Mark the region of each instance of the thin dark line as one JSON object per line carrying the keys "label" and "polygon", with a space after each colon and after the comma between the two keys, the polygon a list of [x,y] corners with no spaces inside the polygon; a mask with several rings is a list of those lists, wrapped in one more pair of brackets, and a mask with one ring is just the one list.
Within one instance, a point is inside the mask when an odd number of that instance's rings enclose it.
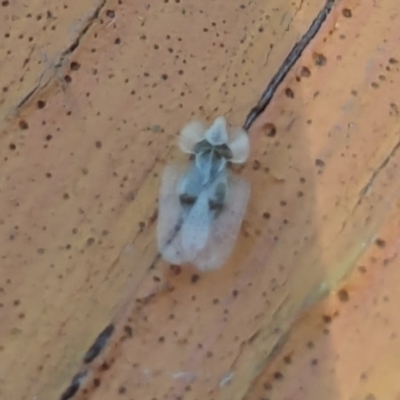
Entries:
{"label": "thin dark line", "polygon": [[108,324],[98,336],[89,349],[85,354],[83,360],[85,364],[90,363],[100,354],[105,347],[107,343],[114,331],[115,326],[112,324]]}
{"label": "thin dark line", "polygon": [[85,370],[74,375],[69,386],[68,386],[62,394],[59,399],[62,400],[68,400],[72,398],[73,398],[80,388],[82,382],[83,382],[87,375],[87,371]]}
{"label": "thin dark line", "polygon": [[296,43],[268,85],[257,104],[249,113],[243,126],[243,127],[247,131],[259,115],[264,111],[271,101],[277,89],[297,61],[300,57],[302,53],[319,31],[333,7],[335,3],[335,0],[327,0],[325,5],[314,20],[307,31],[300,40],[300,41]]}

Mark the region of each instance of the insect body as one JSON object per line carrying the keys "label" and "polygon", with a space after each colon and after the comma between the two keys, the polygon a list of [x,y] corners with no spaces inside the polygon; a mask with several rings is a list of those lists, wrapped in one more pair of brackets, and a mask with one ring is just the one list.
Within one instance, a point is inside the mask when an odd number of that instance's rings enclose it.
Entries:
{"label": "insect body", "polygon": [[228,134],[224,117],[218,117],[208,130],[199,122],[195,121],[188,124],[182,130],[179,141],[181,150],[192,155],[193,159],[189,166],[185,168],[173,165],[166,167],[163,176],[159,201],[158,244],[162,256],[168,261],[174,264],[193,263],[201,270],[210,270],[218,268],[225,262],[233,247],[247,206],[250,190],[246,181],[230,172],[227,167],[228,163],[242,163],[248,158],[249,144],[246,132],[241,129],[234,129],[230,138]]}

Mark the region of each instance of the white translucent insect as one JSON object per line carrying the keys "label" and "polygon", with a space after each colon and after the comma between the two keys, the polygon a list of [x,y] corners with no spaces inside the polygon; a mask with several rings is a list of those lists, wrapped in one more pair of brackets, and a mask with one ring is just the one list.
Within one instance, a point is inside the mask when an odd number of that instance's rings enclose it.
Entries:
{"label": "white translucent insect", "polygon": [[182,129],[179,140],[179,146],[182,151],[192,155],[192,161],[188,167],[173,165],[167,166],[163,175],[160,195],[157,233],[159,250],[165,260],[173,264],[192,263],[202,271],[219,268],[226,260],[233,248],[246,210],[250,192],[248,183],[228,170],[228,163],[244,163],[249,155],[249,143],[247,133],[241,128],[232,129],[228,137],[227,125],[224,117],[217,117],[212,125],[207,129],[201,122],[195,121],[189,123]]}

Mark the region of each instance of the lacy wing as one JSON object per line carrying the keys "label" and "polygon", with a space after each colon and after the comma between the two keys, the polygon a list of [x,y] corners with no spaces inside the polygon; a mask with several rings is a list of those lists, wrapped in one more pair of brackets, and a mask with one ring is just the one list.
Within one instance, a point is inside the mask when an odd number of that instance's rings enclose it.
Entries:
{"label": "lacy wing", "polygon": [[199,269],[204,271],[216,269],[223,265],[229,256],[235,244],[247,207],[250,194],[250,185],[242,178],[229,173],[229,178],[228,195],[226,204],[223,210],[214,220],[211,224],[209,238],[204,250],[199,253],[194,262]]}
{"label": "lacy wing", "polygon": [[181,231],[183,219],[183,209],[180,203],[179,196],[179,182],[186,172],[184,167],[177,165],[167,165],[163,173],[159,199],[157,233],[157,242],[159,251],[165,260],[173,264],[179,265],[189,261],[186,256],[182,246],[182,242]]}

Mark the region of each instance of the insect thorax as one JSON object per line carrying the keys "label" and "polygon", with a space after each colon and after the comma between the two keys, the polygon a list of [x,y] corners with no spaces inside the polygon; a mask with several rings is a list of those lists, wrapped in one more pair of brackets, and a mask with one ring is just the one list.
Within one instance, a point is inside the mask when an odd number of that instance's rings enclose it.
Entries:
{"label": "insect thorax", "polygon": [[210,143],[205,139],[203,139],[194,146],[193,151],[196,154],[202,153],[213,152],[213,156],[218,159],[224,158],[229,161],[231,158],[232,160],[233,155],[227,144],[223,143],[224,144],[214,145]]}

